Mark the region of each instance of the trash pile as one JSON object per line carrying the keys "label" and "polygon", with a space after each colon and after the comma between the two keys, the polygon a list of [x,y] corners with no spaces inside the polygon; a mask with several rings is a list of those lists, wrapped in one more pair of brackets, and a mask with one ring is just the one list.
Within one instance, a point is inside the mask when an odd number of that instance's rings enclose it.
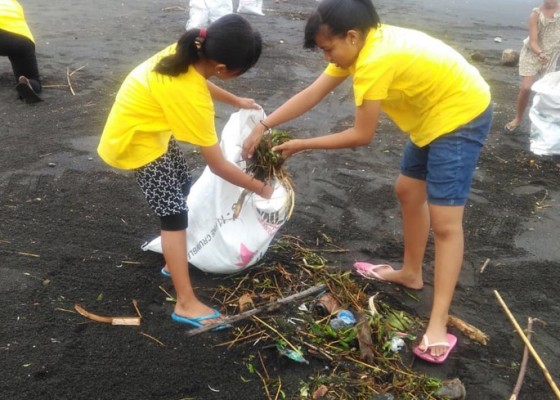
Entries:
{"label": "trash pile", "polygon": [[[282,236],[272,245],[261,263],[243,274],[232,278],[233,282],[228,287],[222,286],[216,289],[212,301],[222,303],[222,308],[236,319],[232,330],[233,338],[221,346],[246,346],[252,355],[245,360],[246,372],[259,376],[268,399],[274,399],[284,394],[280,375],[273,379],[262,357],[262,352],[275,352],[278,359],[284,358],[311,370],[308,382],[301,382],[297,399],[375,399],[379,398],[418,399],[463,398],[464,388],[458,379],[452,381],[457,395],[451,395],[448,382],[416,373],[402,359],[412,360],[412,342],[424,328],[421,320],[397,308],[394,299],[376,291],[374,286],[347,272],[330,270],[324,258],[315,251],[308,249],[300,239],[290,236]],[[344,251],[327,240],[330,251]]]}

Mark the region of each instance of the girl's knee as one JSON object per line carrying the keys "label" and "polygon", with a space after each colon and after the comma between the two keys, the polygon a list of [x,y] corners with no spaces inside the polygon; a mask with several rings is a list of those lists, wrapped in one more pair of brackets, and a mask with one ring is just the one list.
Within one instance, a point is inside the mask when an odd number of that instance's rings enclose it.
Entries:
{"label": "girl's knee", "polygon": [[426,186],[424,181],[417,180],[402,176],[400,176],[397,180],[395,187],[395,193],[399,201],[402,205],[423,204],[427,202]]}

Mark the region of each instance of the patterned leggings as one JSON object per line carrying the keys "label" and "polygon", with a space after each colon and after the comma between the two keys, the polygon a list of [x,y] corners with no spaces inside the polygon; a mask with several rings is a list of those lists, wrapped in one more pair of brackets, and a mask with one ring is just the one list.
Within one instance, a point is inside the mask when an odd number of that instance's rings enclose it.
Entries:
{"label": "patterned leggings", "polygon": [[167,152],[159,158],[148,164],[135,170],[136,179],[150,207],[161,220],[161,229],[172,231],[182,230],[188,228],[188,209],[186,203],[186,198],[190,190],[191,177],[185,157],[173,136],[169,143]]}

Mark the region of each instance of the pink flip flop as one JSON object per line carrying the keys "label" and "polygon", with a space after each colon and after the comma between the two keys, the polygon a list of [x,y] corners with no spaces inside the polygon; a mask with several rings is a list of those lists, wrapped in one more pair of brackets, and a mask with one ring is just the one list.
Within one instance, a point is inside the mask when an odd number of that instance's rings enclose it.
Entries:
{"label": "pink flip flop", "polygon": [[369,279],[373,279],[383,281],[387,280],[377,273],[378,270],[388,268],[391,270],[394,270],[393,267],[388,264],[373,264],[365,262],[356,262],[352,265],[357,273],[362,276]]}
{"label": "pink flip flop", "polygon": [[[455,346],[457,342],[457,338],[453,335],[447,332],[447,342],[439,342],[430,344],[427,336],[425,334],[423,337],[422,342],[425,348],[423,350],[418,346],[413,349],[413,353],[418,357],[426,361],[431,363],[440,364],[444,362],[447,358],[451,351]],[[447,351],[439,356],[431,356],[429,349],[437,346],[442,346],[447,347]]]}

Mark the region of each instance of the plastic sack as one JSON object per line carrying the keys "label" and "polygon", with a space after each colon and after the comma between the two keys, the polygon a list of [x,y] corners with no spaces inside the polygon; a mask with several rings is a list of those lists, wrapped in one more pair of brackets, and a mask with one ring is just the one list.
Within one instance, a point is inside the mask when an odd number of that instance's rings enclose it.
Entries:
{"label": "plastic sack", "polygon": [[239,13],[243,13],[250,14],[259,15],[263,16],[264,14],[262,11],[263,0],[239,0],[239,3],[237,11]]}
{"label": "plastic sack", "polygon": [[[218,273],[233,273],[255,264],[263,257],[275,235],[290,215],[293,192],[277,182],[271,184],[275,189],[272,198],[268,200],[250,192],[244,199],[239,215],[234,220],[234,212],[244,189],[230,183],[215,175],[206,167],[199,179],[192,185],[187,201],[189,212],[189,226],[187,230],[187,250],[189,263],[205,272]],[[241,159],[242,143],[263,116],[263,112],[259,110],[241,110],[231,115],[223,130],[220,145],[226,159],[243,168],[245,163]],[[141,246],[143,250],[149,250],[161,253],[161,237]]]}
{"label": "plastic sack", "polygon": [[560,71],[547,74],[542,78],[533,84],[532,89],[535,93],[529,115],[531,121],[530,142],[530,149],[534,154],[541,155],[556,155],[560,154]]}
{"label": "plastic sack", "polygon": [[189,7],[189,19],[186,25],[187,30],[195,28],[205,28],[213,22],[223,16],[233,12],[233,7],[232,0],[190,0]]}

